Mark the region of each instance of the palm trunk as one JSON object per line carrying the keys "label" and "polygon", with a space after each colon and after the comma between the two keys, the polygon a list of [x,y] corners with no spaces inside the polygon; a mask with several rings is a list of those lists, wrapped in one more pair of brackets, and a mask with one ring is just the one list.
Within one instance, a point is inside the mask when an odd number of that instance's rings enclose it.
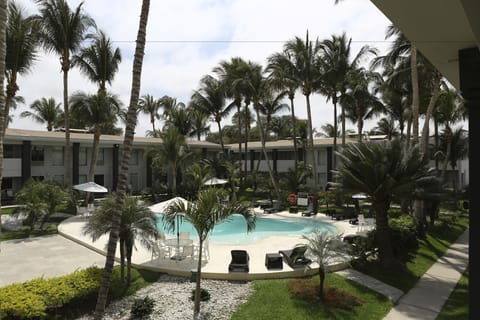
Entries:
{"label": "palm trunk", "polygon": [[238,135],[239,139],[238,144],[239,149],[238,150],[240,166],[240,174],[242,181],[244,178],[242,174],[242,167],[241,163],[242,155],[242,143],[241,139],[242,135],[242,130],[241,111],[241,104],[239,101],[237,104],[236,102],[237,108],[237,114],[239,115],[238,120]]}
{"label": "palm trunk", "polygon": [[445,182],[448,163],[450,157],[451,149],[452,131],[448,123],[447,123],[445,127],[445,135],[447,148],[443,164],[442,176],[442,180]]}
{"label": "palm trunk", "polygon": [[312,121],[311,110],[309,95],[306,95],[307,112],[308,120],[309,142],[310,149],[313,157],[313,162],[314,188],[316,188],[318,184],[317,167],[317,161],[316,152],[314,148],[313,133]]}
{"label": "palm trunk", "polygon": [[[294,105],[294,95],[289,95],[291,110],[292,119],[292,123],[293,129],[292,127],[293,135],[294,157],[295,165],[294,169],[295,171],[295,176],[298,176],[298,152],[296,136],[297,136],[296,129],[296,121]],[[297,191],[299,190],[294,190]]]}
{"label": "palm trunk", "polygon": [[128,241],[126,241],[126,250],[127,268],[127,286],[129,286],[131,282],[131,271],[132,261],[133,243],[133,239],[128,239]]}
{"label": "palm trunk", "polygon": [[245,155],[244,160],[245,158],[244,167],[244,171],[246,175],[248,171],[248,163],[247,159],[248,153],[248,136],[249,132],[248,128],[249,124],[248,111],[249,111],[248,106],[247,102],[245,105]]}
{"label": "palm trunk", "polygon": [[16,76],[12,74],[12,77],[8,82],[6,90],[6,94],[4,110],[4,122],[3,127],[1,133],[3,135],[5,135],[6,128],[8,127],[9,121],[9,116],[10,106],[12,101],[15,96],[18,89],[18,87],[16,84]]}
{"label": "palm trunk", "polygon": [[197,268],[196,285],[194,301],[194,319],[198,318],[200,313],[200,309],[201,287],[201,278],[202,262],[202,258],[203,242],[205,241],[200,239],[199,244],[199,248],[198,259]]}
{"label": "palm trunk", "polygon": [[[6,45],[6,32],[7,10],[7,0],[0,0],[0,65],[0,83],[4,84],[5,72],[5,67]],[[5,107],[6,109],[5,100],[5,96],[3,90],[0,90],[0,133],[5,131],[4,127],[6,122],[5,113]],[[0,186],[3,178],[3,154],[4,134],[0,134]],[[0,215],[0,234],[1,232],[1,217]],[[1,192],[0,194],[0,207],[1,205]]]}
{"label": "palm trunk", "polygon": [[[438,125],[438,121],[436,117],[434,117],[434,128],[435,146],[435,150],[439,150],[439,136]],[[437,172],[437,176],[438,175],[439,167],[439,162],[438,157],[435,157],[435,168]]]}
{"label": "palm trunk", "polygon": [[377,200],[372,203],[375,212],[376,222],[376,229],[377,243],[379,251],[379,257],[382,262],[387,266],[391,266],[395,264],[395,260],[392,247],[390,235],[390,229],[388,223],[388,217],[387,213],[389,206],[388,200]]}
{"label": "palm trunk", "polygon": [[262,147],[262,149],[268,169],[269,174],[274,191],[278,200],[281,200],[280,193],[274,176],[266,149],[265,142],[265,138],[263,132],[263,127],[262,122],[258,119],[260,119],[259,109],[258,105],[255,105],[255,110],[258,121],[259,130]]}
{"label": "palm trunk", "polygon": [[64,115],[65,139],[65,184],[68,186],[72,184],[72,161],[70,137],[70,117],[68,101],[68,74],[70,66],[70,60],[67,53],[63,60],[63,64],[62,68],[63,72],[63,85]]}
{"label": "palm trunk", "polygon": [[215,122],[217,122],[217,124],[219,132],[219,136],[222,152],[222,153],[225,157],[226,154],[224,145],[223,134],[221,125],[220,120]]}
{"label": "palm trunk", "polygon": [[[96,128],[95,129],[93,138],[92,151],[90,166],[88,176],[88,181],[94,181],[95,172],[96,168],[96,164],[99,148],[99,142],[101,134],[101,133],[100,129]],[[86,200],[88,204],[88,202],[90,197],[90,193],[87,193]]]}
{"label": "palm trunk", "polygon": [[336,94],[334,94],[334,95],[332,98],[332,102],[334,106],[334,129],[333,142],[332,163],[332,167],[335,171],[336,169],[336,161],[337,141],[337,129],[338,131],[337,124],[337,101]]}
{"label": "palm trunk", "polygon": [[411,50],[411,71],[412,93],[412,121],[413,129],[412,127],[413,141],[412,139],[414,145],[418,144],[419,128],[419,91],[417,61],[417,52],[416,47],[412,45]]}
{"label": "palm trunk", "polygon": [[362,142],[362,138],[363,124],[363,120],[360,116],[357,122],[358,137],[358,141],[361,142]]}
{"label": "palm trunk", "polygon": [[408,121],[407,119],[407,124],[406,141],[405,146],[406,150],[408,150],[410,146],[411,141],[411,133],[412,121],[410,118]]}
{"label": "palm trunk", "polygon": [[345,144],[346,127],[345,120],[345,112],[344,107],[341,103],[341,111],[342,129],[342,146],[346,145]]}
{"label": "palm trunk", "polygon": [[324,300],[324,284],[326,276],[325,269],[323,266],[320,266],[319,269],[319,282],[320,280],[319,289],[319,296],[322,301]]}
{"label": "palm trunk", "polygon": [[432,80],[433,84],[433,90],[425,116],[425,120],[424,125],[422,130],[421,151],[424,155],[428,157],[428,150],[429,130],[429,126],[430,120],[440,94],[440,87],[441,75],[437,72],[435,72],[434,79]]}
{"label": "palm trunk", "polygon": [[136,113],[141,84],[141,74],[146,38],[146,28],[148,19],[150,0],[143,0],[142,5],[133,66],[132,75],[132,87],[130,101],[127,116],[126,126],[121,163],[116,192],[116,204],[112,219],[112,229],[109,237],[107,255],[104,271],[104,273],[99,291],[94,317],[95,320],[101,320],[103,316],[106,304],[113,267],[122,211],[128,174],[128,170],[134,136],[134,132],[136,124]]}
{"label": "palm trunk", "polygon": [[125,241],[122,236],[121,238],[120,236],[119,241],[120,260],[120,279],[122,283],[125,281]]}

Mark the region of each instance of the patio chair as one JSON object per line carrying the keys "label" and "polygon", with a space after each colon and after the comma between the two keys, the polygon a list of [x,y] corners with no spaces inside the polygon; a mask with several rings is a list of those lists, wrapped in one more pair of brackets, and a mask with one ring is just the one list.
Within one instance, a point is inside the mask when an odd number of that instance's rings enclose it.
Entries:
{"label": "patio chair", "polygon": [[278,212],[282,211],[281,204],[276,202],[277,203],[274,203],[272,207],[266,208],[264,209],[264,213],[269,213],[269,214]]}
{"label": "patio chair", "polygon": [[188,246],[183,246],[182,252],[182,256],[186,257],[185,258],[189,257],[192,261],[194,257],[194,249],[193,245],[186,245]]}
{"label": "patio chair", "polygon": [[306,257],[305,258],[305,253],[307,250],[307,246],[304,244],[296,244],[293,249],[285,250],[280,250],[279,253],[284,257],[287,264],[292,268],[299,268],[304,267],[312,262],[312,260]]}
{"label": "patio chair", "polygon": [[247,251],[243,250],[231,250],[231,261],[228,267],[229,272],[240,271],[249,272],[249,255]]}
{"label": "patio chair", "polygon": [[155,242],[152,247],[152,250],[151,261],[158,258],[162,259],[166,259],[170,257],[171,253],[170,247],[167,246],[162,244],[162,242]]}
{"label": "patio chair", "polygon": [[313,203],[310,202],[308,205],[307,209],[306,210],[301,212],[301,215],[304,216],[310,216],[314,214],[314,207]]}

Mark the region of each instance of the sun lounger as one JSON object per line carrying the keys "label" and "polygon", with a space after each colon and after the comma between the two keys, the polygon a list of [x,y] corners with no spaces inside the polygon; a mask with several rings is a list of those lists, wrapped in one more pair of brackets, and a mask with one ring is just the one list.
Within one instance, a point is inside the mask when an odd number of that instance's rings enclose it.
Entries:
{"label": "sun lounger", "polygon": [[279,252],[284,258],[287,264],[292,268],[299,268],[304,267],[312,262],[312,260],[304,256],[307,249],[307,246],[304,244],[297,244],[293,249],[285,250],[280,250]]}
{"label": "sun lounger", "polygon": [[231,261],[228,268],[229,272],[240,271],[249,272],[249,255],[247,251],[243,250],[231,250]]}

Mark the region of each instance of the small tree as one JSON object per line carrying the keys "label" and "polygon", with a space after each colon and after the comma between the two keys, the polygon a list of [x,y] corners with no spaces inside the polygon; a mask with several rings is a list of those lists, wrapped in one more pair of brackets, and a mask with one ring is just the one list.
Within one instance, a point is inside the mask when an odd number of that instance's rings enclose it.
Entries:
{"label": "small tree", "polygon": [[319,289],[319,296],[323,301],[324,295],[324,284],[329,263],[338,259],[349,259],[348,253],[350,248],[347,243],[343,242],[342,239],[343,235],[341,234],[332,235],[320,229],[315,229],[312,236],[303,236],[308,242],[307,246],[311,254],[319,265],[319,278],[320,282]]}

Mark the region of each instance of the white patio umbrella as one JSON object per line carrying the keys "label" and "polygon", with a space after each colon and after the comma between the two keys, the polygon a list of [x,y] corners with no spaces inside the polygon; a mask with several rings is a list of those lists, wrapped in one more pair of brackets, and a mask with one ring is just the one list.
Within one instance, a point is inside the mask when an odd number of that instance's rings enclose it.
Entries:
{"label": "white patio umbrella", "polygon": [[228,180],[222,179],[215,177],[212,178],[204,182],[204,185],[222,185],[228,183]]}
{"label": "white patio umbrella", "polygon": [[87,183],[78,184],[73,186],[74,189],[81,191],[92,193],[104,193],[108,192],[108,189],[105,187],[98,184],[94,182],[85,182]]}

